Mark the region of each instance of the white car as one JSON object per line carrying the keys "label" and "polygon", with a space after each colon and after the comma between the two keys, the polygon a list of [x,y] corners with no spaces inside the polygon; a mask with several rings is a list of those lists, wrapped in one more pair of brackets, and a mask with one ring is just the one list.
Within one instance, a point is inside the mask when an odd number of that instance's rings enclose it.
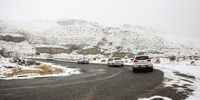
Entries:
{"label": "white car", "polygon": [[124,64],[123,60],[121,58],[117,57],[113,57],[109,59],[108,60],[107,65],[110,66],[123,66]]}
{"label": "white car", "polygon": [[78,60],[78,64],[89,64],[89,59],[84,57],[85,58],[82,58]]}
{"label": "white car", "polygon": [[134,73],[135,72],[141,70],[146,70],[152,72],[153,72],[153,62],[152,64],[151,60],[149,56],[141,55],[140,56],[136,56],[134,59],[132,67]]}

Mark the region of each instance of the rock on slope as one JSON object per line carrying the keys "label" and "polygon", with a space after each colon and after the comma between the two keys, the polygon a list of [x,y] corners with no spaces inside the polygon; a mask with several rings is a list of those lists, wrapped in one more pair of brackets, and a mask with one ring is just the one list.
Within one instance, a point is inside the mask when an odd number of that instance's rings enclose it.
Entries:
{"label": "rock on slope", "polygon": [[4,27],[0,27],[0,55],[7,57],[14,56],[24,56],[31,55],[35,54],[35,50],[29,43],[26,39],[26,37],[22,34],[20,34],[21,32],[17,30]]}

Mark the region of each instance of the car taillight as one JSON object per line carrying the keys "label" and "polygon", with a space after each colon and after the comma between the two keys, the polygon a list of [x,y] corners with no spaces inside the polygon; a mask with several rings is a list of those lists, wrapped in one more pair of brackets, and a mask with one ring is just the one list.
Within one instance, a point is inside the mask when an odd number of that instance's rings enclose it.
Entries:
{"label": "car taillight", "polygon": [[138,60],[134,60],[134,62],[138,62]]}
{"label": "car taillight", "polygon": [[151,59],[146,60],[149,62],[151,62]]}

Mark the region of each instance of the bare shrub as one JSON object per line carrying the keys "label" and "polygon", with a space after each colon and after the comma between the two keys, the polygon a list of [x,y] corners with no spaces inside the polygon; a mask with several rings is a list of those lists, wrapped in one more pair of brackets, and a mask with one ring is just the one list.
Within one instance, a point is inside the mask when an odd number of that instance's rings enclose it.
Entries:
{"label": "bare shrub", "polygon": [[159,58],[157,58],[155,62],[155,63],[160,64],[160,62],[161,62]]}
{"label": "bare shrub", "polygon": [[175,61],[176,60],[176,56],[170,56],[169,59],[171,61]]}
{"label": "bare shrub", "polygon": [[195,61],[191,61],[191,63],[190,64],[194,66],[195,66]]}

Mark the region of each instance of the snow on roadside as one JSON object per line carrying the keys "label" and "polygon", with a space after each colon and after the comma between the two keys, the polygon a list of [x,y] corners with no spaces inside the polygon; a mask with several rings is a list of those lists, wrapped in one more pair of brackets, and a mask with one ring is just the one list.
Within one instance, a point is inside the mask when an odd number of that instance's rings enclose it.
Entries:
{"label": "snow on roadside", "polygon": [[53,76],[68,76],[74,74],[81,74],[81,71],[77,68],[67,68],[67,66],[56,65],[52,63],[42,62],[41,63],[49,65],[55,68],[59,68],[63,70],[63,73],[57,74],[53,74]]}
{"label": "snow on roadside", "polygon": [[[0,78],[1,79],[6,80],[21,79],[30,79],[44,77],[55,77],[68,76],[76,74],[81,74],[81,73],[78,69],[72,68],[65,68],[63,73],[55,74],[42,75],[29,73],[30,74],[24,74],[28,77],[13,76],[15,77],[5,78]],[[53,67],[55,67],[54,65]]]}
{"label": "snow on roadside", "polygon": [[137,100],[153,100],[157,99],[168,100],[173,100],[171,98],[159,96],[151,96],[153,97],[145,98],[140,98]]}
{"label": "snow on roadside", "polygon": [[[154,64],[154,68],[159,70],[163,71],[165,80],[164,81],[164,85],[165,87],[169,87],[173,88],[177,90],[177,93],[183,93],[188,96],[186,99],[187,100],[199,100],[200,96],[200,75],[199,70],[200,72],[200,67],[199,63],[200,61],[198,60],[195,61],[195,64],[191,64],[192,60],[189,59],[185,60],[173,61],[169,61],[169,59],[163,58],[160,59],[161,63],[159,64]],[[168,100],[172,100],[172,99],[168,97],[164,97],[156,95],[148,98],[140,98],[137,100],[150,100],[159,99]]]}
{"label": "snow on roadside", "polygon": [[25,66],[19,65],[15,63],[10,63],[9,58],[0,58],[0,79],[6,80],[17,79],[28,79],[40,77],[52,77],[67,76],[75,74],[81,74],[81,71],[79,69],[75,68],[67,68],[67,66],[63,66],[57,65],[51,63],[41,62],[39,63],[44,64],[50,66],[52,70],[55,70],[55,68],[63,70],[61,71],[63,72],[58,73],[48,74],[41,75],[40,73],[26,73],[18,75],[14,75],[11,77],[6,77],[5,74],[8,73],[13,73],[13,70],[17,70],[18,69],[22,71],[29,70],[29,71],[40,70],[39,68],[31,66]]}
{"label": "snow on roadside", "polygon": [[[180,61],[180,62],[165,60],[167,59],[162,59],[161,62],[161,64],[154,64],[155,67],[153,68],[158,69],[164,72],[164,75],[165,79],[164,83],[166,87],[172,87],[174,86],[172,85],[176,85],[179,87],[174,87],[175,88],[179,91],[178,92],[180,91],[188,93],[189,97],[185,100],[199,100],[200,96],[200,75],[199,70],[200,72],[200,66],[194,66],[188,63],[189,61]],[[187,89],[192,90],[194,90],[191,94]],[[187,76],[182,76],[182,75],[186,75]],[[198,60],[197,62],[199,62]]]}

